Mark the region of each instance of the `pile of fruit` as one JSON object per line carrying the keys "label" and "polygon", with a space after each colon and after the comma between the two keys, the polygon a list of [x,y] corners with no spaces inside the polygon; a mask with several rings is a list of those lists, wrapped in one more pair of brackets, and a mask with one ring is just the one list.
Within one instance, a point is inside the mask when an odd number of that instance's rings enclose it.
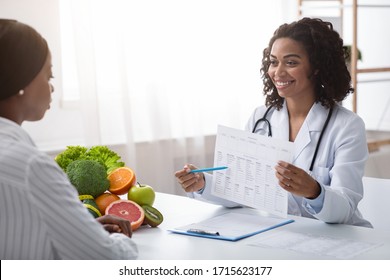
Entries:
{"label": "pile of fruit", "polygon": [[[163,220],[163,216],[153,205],[155,198],[155,190],[150,186],[141,184],[137,182],[135,172],[121,161],[121,157],[106,146],[94,146],[89,149],[81,146],[68,146],[63,152],[56,156],[55,160],[58,164],[67,174],[71,183],[75,186],[79,194],[79,198],[88,210],[95,218],[105,214],[115,215],[130,220],[133,232],[143,224],[155,227],[161,224]],[[127,194],[127,200],[120,197]]]}

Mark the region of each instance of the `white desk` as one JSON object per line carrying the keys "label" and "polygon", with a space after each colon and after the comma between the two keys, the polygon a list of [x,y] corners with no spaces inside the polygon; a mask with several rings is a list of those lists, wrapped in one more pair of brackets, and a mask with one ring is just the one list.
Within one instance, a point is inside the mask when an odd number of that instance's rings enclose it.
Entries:
{"label": "white desk", "polygon": [[356,259],[375,259],[390,260],[390,233],[378,231],[373,229],[344,225],[332,225],[313,219],[290,216],[295,222],[236,242],[224,241],[171,233],[167,230],[191,223],[198,222],[221,213],[228,211],[256,212],[256,210],[247,208],[229,209],[185,197],[160,193],[156,193],[155,207],[161,211],[164,216],[164,221],[158,228],[151,228],[147,226],[143,226],[133,233],[133,238],[139,248],[139,260],[146,260],[150,259],[159,260],[186,260],[195,259],[199,260],[210,259],[222,260],[255,259],[281,260],[294,259],[300,260],[305,259],[333,259],[327,256],[309,253],[301,253],[292,250],[249,246],[249,244],[266,235],[274,234],[278,231],[285,231],[346,239],[365,242],[380,243],[381,245],[356,256]]}

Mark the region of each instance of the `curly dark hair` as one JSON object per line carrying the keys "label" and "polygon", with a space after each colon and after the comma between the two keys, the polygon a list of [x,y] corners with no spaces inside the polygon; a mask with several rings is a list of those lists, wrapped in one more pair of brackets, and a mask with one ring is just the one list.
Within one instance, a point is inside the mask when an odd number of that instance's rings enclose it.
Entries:
{"label": "curly dark hair", "polygon": [[263,79],[264,89],[264,95],[266,95],[266,106],[274,105],[277,109],[282,108],[284,99],[280,97],[271,79],[267,74],[270,64],[270,51],[276,39],[283,38],[288,38],[301,43],[307,52],[312,69],[318,73],[314,76],[315,82],[315,91],[316,97],[315,102],[321,102],[322,105],[328,108],[332,107],[338,102],[344,100],[349,93],[353,93],[354,90],[351,85],[351,77],[345,62],[345,51],[343,45],[343,41],[339,34],[334,30],[332,24],[317,18],[302,18],[302,19],[291,23],[281,25],[274,33],[269,42],[268,47],[264,49],[263,53],[262,66],[260,72]]}

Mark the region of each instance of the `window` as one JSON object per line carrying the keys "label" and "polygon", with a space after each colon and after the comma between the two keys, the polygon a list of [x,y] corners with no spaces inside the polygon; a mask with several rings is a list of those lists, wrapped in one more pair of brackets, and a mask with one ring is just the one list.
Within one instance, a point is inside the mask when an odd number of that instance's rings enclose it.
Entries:
{"label": "window", "polygon": [[120,0],[79,1],[60,0],[60,7],[62,30],[64,101],[65,106],[71,102],[79,102],[80,108],[88,113],[93,120],[99,123],[99,133],[103,140],[116,141],[130,137],[135,141],[141,141],[215,134],[217,125],[222,124],[242,129],[255,106],[263,105],[262,84],[259,72],[262,52],[273,32],[283,21],[280,1],[239,1],[207,0],[191,1],[169,0],[130,1]]}

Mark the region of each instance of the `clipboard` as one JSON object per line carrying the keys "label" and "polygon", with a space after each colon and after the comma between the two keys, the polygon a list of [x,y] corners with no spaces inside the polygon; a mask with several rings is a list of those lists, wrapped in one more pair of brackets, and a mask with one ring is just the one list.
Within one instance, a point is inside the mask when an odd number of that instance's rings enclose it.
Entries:
{"label": "clipboard", "polygon": [[229,212],[205,220],[198,223],[194,223],[173,229],[168,230],[173,233],[198,237],[222,240],[231,241],[237,241],[272,229],[294,222],[294,220],[275,217]]}

